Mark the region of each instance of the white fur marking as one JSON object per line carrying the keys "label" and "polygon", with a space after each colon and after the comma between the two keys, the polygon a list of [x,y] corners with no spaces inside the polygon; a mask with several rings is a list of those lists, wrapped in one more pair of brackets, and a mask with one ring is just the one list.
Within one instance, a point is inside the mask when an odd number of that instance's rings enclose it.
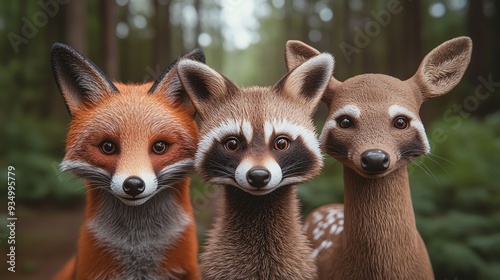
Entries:
{"label": "white fur marking", "polygon": [[321,157],[321,153],[316,133],[300,125],[290,122],[286,120],[279,120],[275,119],[271,121],[266,121],[264,125],[265,140],[268,145],[272,134],[279,135],[284,134],[291,138],[292,141],[294,141],[300,136],[303,140],[303,141],[311,151],[319,157]]}
{"label": "white fur marking", "polygon": [[327,71],[323,71],[324,78],[321,82],[323,83],[315,90],[323,92],[328,84],[330,75],[333,71],[334,64],[334,60],[332,55],[326,53],[322,53],[310,59],[291,72],[290,77],[287,81],[287,88],[294,92],[300,91],[304,83],[307,79],[307,77],[311,71],[311,69],[316,68],[322,64],[328,67]]}
{"label": "white fur marking", "polygon": [[335,111],[324,125],[321,134],[319,138],[320,143],[325,144],[327,139],[326,138],[330,130],[336,127],[337,127],[337,118],[345,115],[355,119],[356,119],[360,118],[361,112],[360,108],[355,105],[349,104]]}
{"label": "white fur marking", "polygon": [[430,151],[430,145],[428,139],[426,135],[425,129],[422,122],[420,121],[419,117],[414,114],[409,110],[408,109],[398,105],[393,105],[389,107],[389,116],[392,118],[397,117],[395,116],[403,115],[408,117],[411,118],[410,125],[416,129],[420,135],[424,143],[423,143],[425,147],[425,153],[429,153]]}
{"label": "white fur marking", "polygon": [[225,122],[220,124],[211,130],[202,137],[198,145],[198,149],[196,153],[195,159],[195,163],[197,166],[203,162],[202,158],[210,149],[215,142],[219,142],[223,141],[227,137],[233,135],[238,135],[243,134],[247,142],[250,142],[253,136],[253,132],[252,127],[250,122],[246,120],[238,120],[230,119]]}
{"label": "white fur marking", "polygon": [[265,160],[262,167],[266,168],[270,172],[271,176],[270,180],[266,186],[257,190],[249,184],[247,178],[247,174],[249,170],[256,166],[256,163],[255,163],[246,159],[240,163],[236,169],[235,174],[235,179],[237,183],[237,187],[241,188],[241,189],[254,195],[263,195],[271,192],[281,185],[282,177],[282,172],[280,167],[274,159],[269,159]]}

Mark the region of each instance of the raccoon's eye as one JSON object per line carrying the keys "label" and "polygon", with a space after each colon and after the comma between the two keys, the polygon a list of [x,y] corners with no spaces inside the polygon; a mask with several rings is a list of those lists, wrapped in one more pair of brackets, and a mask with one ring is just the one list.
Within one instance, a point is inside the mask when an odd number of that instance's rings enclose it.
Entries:
{"label": "raccoon's eye", "polygon": [[156,154],[160,155],[165,153],[166,152],[168,148],[168,144],[166,142],[162,141],[157,141],[159,142],[154,143],[152,147],[152,151]]}
{"label": "raccoon's eye", "polygon": [[229,151],[234,151],[232,152],[239,150],[240,146],[240,143],[237,138],[233,137],[230,137],[226,139],[224,143],[225,149]]}
{"label": "raccoon's eye", "polygon": [[274,142],[274,149],[277,150],[285,150],[289,148],[290,144],[290,143],[289,139],[283,136],[281,136],[277,138],[276,139]]}
{"label": "raccoon's eye", "polygon": [[346,129],[344,128],[349,128],[353,126],[353,121],[348,117],[346,116],[342,116],[338,121],[338,126],[341,128]]}
{"label": "raccoon's eye", "polygon": [[408,120],[404,117],[398,117],[394,120],[393,125],[394,127],[398,129],[406,129],[408,126]]}
{"label": "raccoon's eye", "polygon": [[105,141],[100,144],[100,149],[102,153],[108,155],[115,154],[117,150],[116,146],[114,143],[107,141]]}

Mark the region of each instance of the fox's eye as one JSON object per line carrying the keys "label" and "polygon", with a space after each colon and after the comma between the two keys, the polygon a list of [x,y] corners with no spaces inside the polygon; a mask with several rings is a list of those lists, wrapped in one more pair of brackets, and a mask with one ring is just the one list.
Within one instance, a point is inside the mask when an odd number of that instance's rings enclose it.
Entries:
{"label": "fox's eye", "polygon": [[408,127],[408,120],[404,117],[397,117],[394,121],[393,126],[398,129],[404,129]]}
{"label": "fox's eye", "polygon": [[235,151],[239,150],[240,146],[240,144],[237,138],[233,137],[232,137],[225,139],[224,145],[226,149],[226,150],[231,151]]}
{"label": "fox's eye", "polygon": [[165,153],[166,152],[168,148],[168,144],[166,142],[162,141],[157,141],[159,142],[154,143],[152,147],[152,151],[156,154],[160,155]]}
{"label": "fox's eye", "polygon": [[289,139],[283,136],[281,136],[277,138],[276,139],[274,142],[274,149],[277,150],[285,150],[289,148],[290,144],[290,143]]}
{"label": "fox's eye", "polygon": [[103,154],[110,155],[116,153],[116,151],[117,149],[115,144],[111,142],[107,141],[105,141],[100,145],[100,149]]}
{"label": "fox's eye", "polygon": [[349,128],[353,126],[353,122],[349,117],[345,116],[343,117],[341,117],[338,121],[338,126],[341,128]]}

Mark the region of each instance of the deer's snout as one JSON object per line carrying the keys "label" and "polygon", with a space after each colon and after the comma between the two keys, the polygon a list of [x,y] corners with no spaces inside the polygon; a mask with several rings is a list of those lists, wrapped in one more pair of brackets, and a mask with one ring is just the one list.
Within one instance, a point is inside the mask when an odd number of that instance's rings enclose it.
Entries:
{"label": "deer's snout", "polygon": [[364,171],[371,173],[379,173],[383,172],[387,170],[390,164],[390,157],[385,151],[377,149],[373,149],[365,151],[361,155],[361,165]]}

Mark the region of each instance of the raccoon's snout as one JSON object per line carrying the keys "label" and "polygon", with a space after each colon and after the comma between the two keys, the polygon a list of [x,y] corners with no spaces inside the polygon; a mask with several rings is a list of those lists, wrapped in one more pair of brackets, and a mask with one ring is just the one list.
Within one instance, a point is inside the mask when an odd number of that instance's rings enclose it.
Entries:
{"label": "raccoon's snout", "polygon": [[270,173],[267,169],[263,168],[254,168],[250,170],[249,170],[247,174],[247,180],[248,182],[252,187],[259,188],[265,187],[269,182],[271,178],[271,174]]}

